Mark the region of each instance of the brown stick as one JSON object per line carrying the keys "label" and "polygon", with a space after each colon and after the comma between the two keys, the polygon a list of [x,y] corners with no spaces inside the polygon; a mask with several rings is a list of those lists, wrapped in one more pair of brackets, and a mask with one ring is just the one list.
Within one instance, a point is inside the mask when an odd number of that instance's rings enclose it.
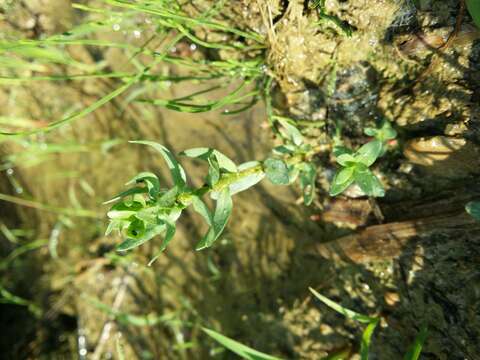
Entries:
{"label": "brown stick", "polygon": [[406,245],[413,237],[426,235],[441,231],[442,233],[460,231],[480,230],[480,222],[475,221],[472,217],[463,212],[455,215],[438,216],[399,222],[395,222],[379,225],[370,226],[360,232],[350,235],[342,237],[334,241],[317,245],[316,249],[322,256],[330,259],[352,261],[356,263],[363,263],[377,260],[388,260],[399,256]]}

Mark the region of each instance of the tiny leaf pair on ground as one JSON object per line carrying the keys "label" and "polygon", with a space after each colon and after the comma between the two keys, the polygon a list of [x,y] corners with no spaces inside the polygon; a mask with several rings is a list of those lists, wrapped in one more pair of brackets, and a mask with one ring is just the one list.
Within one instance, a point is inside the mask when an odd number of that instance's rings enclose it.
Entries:
{"label": "tiny leaf pair on ground", "polygon": [[382,150],[382,142],[375,140],[363,145],[355,154],[349,149],[342,147],[336,147],[333,152],[336,156],[336,161],[343,167],[334,177],[330,191],[330,196],[335,196],[343,192],[353,183],[357,183],[363,192],[369,196],[380,197],[384,196],[384,190],[380,182],[369,168],[375,162]]}
{"label": "tiny leaf pair on ground", "polygon": [[384,196],[385,192],[381,183],[373,173],[370,168],[379,157],[385,154],[386,150],[385,143],[395,138],[397,134],[388,121],[385,121],[381,127],[377,129],[373,128],[367,128],[364,130],[366,135],[374,137],[375,139],[363,145],[355,152],[343,146],[336,146],[333,152],[336,158],[337,163],[341,165],[342,169],[336,173],[331,185],[330,195],[335,196],[346,190],[351,184],[356,183],[367,196],[380,197]]}

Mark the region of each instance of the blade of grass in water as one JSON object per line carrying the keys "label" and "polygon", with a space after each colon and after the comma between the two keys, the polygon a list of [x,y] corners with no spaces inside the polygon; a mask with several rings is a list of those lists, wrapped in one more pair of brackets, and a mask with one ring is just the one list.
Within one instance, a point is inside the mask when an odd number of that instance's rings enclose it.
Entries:
{"label": "blade of grass in water", "polygon": [[[0,76],[0,85],[13,85],[36,81],[73,81],[89,79],[104,78],[102,79],[111,78],[127,79],[135,77],[138,74],[120,73],[122,72],[114,73],[95,73],[89,74],[67,75],[35,76],[37,77],[5,77]],[[144,81],[146,80],[158,82],[162,81],[177,82],[196,80],[211,80],[220,77],[220,75],[200,76],[173,76],[151,75],[146,74],[142,76],[141,80]],[[1,117],[0,122],[1,124]]]}
{"label": "blade of grass in water", "polygon": [[160,323],[169,323],[173,321],[175,317],[175,313],[170,313],[165,315],[159,316],[153,313],[150,313],[146,315],[135,315],[113,309],[113,308],[101,302],[95,298],[86,295],[82,295],[88,302],[101,311],[113,317],[115,320],[124,325],[127,325],[139,327],[147,327],[154,326]]}
{"label": "blade of grass in water", "polygon": [[239,36],[259,42],[263,42],[264,38],[253,32],[245,32],[241,30],[227,26],[217,22],[205,19],[205,17],[193,18],[186,15],[170,11],[165,8],[154,8],[140,4],[128,3],[124,1],[116,0],[103,0],[103,2],[116,6],[130,9],[162,17],[181,23],[183,22],[189,24],[197,26],[201,26],[216,30],[233,33]]}
{"label": "blade of grass in water", "polygon": [[[39,128],[26,131],[12,132],[0,132],[0,141],[2,136],[4,137],[9,136],[22,136],[51,131],[61,126],[74,121],[87,115],[101,107],[123,93],[139,80],[143,75],[147,74],[149,70],[161,61],[163,57],[159,57],[154,60],[154,62],[136,75],[136,76],[120,87],[109,93],[86,108],[67,117],[53,122],[44,127]],[[177,35],[167,46],[164,54],[166,55],[169,49],[177,43],[184,35]]]}
{"label": "blade of grass in water", "polygon": [[33,127],[39,124],[35,121],[30,119],[16,117],[8,116],[0,116],[0,125],[8,125],[17,128],[24,128]]}
{"label": "blade of grass in water", "polygon": [[6,239],[12,243],[12,244],[16,244],[18,243],[18,239],[15,235],[4,223],[0,221],[0,231]]}
{"label": "blade of grass in water", "polygon": [[[138,101],[168,108],[169,109],[181,112],[194,113],[204,112],[216,110],[228,105],[232,105],[241,102],[245,99],[260,94],[257,90],[241,95],[237,94],[244,88],[246,83],[244,83],[228,95],[216,101],[210,101],[203,104],[194,104],[182,102],[182,100],[191,99],[194,95],[198,95],[198,93],[192,94],[186,97],[170,100],[157,99],[151,100],[142,99]],[[207,91],[214,91],[213,87]]]}
{"label": "blade of grass in water", "polygon": [[229,350],[240,356],[241,358],[249,360],[281,360],[281,359],[258,351],[240,343],[219,333],[207,328],[202,328],[202,330],[216,341]]}
{"label": "blade of grass in water", "polygon": [[361,360],[368,360],[369,356],[369,350],[373,333],[379,322],[379,321],[378,317],[376,319],[369,323],[365,329],[362,335],[360,351],[360,354]]}
{"label": "blade of grass in water", "polygon": [[405,355],[404,360],[418,360],[420,356],[422,349],[427,337],[428,333],[427,327],[426,326],[422,326],[412,346],[409,350],[407,354]]}
{"label": "blade of grass in water", "polygon": [[10,292],[1,285],[0,286],[0,303],[4,303],[13,304],[21,306],[26,306],[29,310],[33,314],[37,317],[41,317],[42,311],[37,305],[30,301],[15,295]]}
{"label": "blade of grass in water", "polygon": [[94,211],[84,209],[80,209],[62,208],[40,203],[35,201],[21,198],[5,194],[0,193],[0,200],[10,202],[18,205],[32,208],[36,209],[75,217],[98,218],[102,218],[102,215]]}
{"label": "blade of grass in water", "polygon": [[367,326],[363,332],[361,342],[360,352],[361,360],[368,360],[369,354],[369,350],[372,336],[374,331],[380,320],[378,317],[372,317],[361,314],[344,307],[322,295],[310,287],[309,290],[321,301],[326,305],[341,314],[350,319],[358,321],[358,322],[367,324]]}
{"label": "blade of grass in water", "polygon": [[39,239],[20,246],[16,248],[8,254],[8,256],[2,260],[0,260],[0,269],[4,269],[8,267],[13,260],[27,252],[35,250],[48,245],[48,240],[44,239]]}
{"label": "blade of grass in water", "polygon": [[322,295],[310,287],[309,290],[321,301],[326,305],[341,314],[350,319],[358,321],[362,323],[368,324],[374,321],[378,320],[378,318],[368,316],[358,313],[346,308],[335,302]]}
{"label": "blade of grass in water", "polygon": [[34,134],[51,131],[67,123],[70,123],[91,113],[104,105],[127,90],[129,88],[136,82],[136,78],[135,78],[98,100],[86,108],[67,117],[53,122],[44,127],[34,129],[26,131],[12,132],[8,132],[0,131],[0,136],[22,136]]}

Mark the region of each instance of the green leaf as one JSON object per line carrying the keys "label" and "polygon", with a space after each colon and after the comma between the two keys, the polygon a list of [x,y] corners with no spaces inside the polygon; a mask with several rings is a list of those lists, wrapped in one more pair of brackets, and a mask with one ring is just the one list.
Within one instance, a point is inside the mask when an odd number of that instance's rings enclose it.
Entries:
{"label": "green leaf", "polygon": [[369,127],[365,128],[364,127],[364,132],[367,136],[371,136],[374,137],[378,134],[378,130],[376,128],[372,128]]}
{"label": "green leaf", "polygon": [[255,185],[262,180],[265,176],[265,174],[261,172],[256,172],[256,173],[242,177],[238,180],[229,185],[230,193],[232,195],[233,195],[240,192],[245,190]]}
{"label": "green leaf", "polygon": [[151,239],[135,239],[127,238],[127,239],[122,242],[122,243],[118,245],[117,250],[117,251],[121,251],[120,252],[129,250],[139,246],[149,240]]}
{"label": "green leaf", "polygon": [[171,207],[175,204],[177,197],[179,193],[179,189],[176,185],[170,189],[162,194],[158,200],[157,204],[161,207],[167,208]]}
{"label": "green leaf", "polygon": [[[175,221],[171,221],[173,220],[170,215],[169,217],[161,219],[166,227],[166,231],[160,249],[160,251],[149,261],[148,266],[151,266],[165,250],[170,242],[173,238],[175,234],[176,230],[176,228]],[[179,215],[175,214],[173,218],[180,216],[181,210],[177,210]]]}
{"label": "green leaf", "polygon": [[193,195],[192,199],[192,203],[195,211],[201,215],[205,220],[207,224],[211,227],[213,226],[213,216],[207,206],[199,197]]}
{"label": "green leaf", "polygon": [[252,360],[282,360],[278,358],[258,351],[240,343],[219,333],[207,328],[202,328],[202,330],[216,341],[229,350],[233,352],[239,356],[243,359]]}
{"label": "green leaf", "polygon": [[[238,176],[237,180],[233,181],[229,186],[230,194],[233,195],[240,192],[245,190],[255,185],[262,180],[266,176],[259,168],[259,171],[253,173],[245,176]],[[251,161],[242,164],[237,167],[239,173],[244,171],[261,165],[261,163],[257,161]],[[210,195],[212,199],[216,200],[219,196],[219,191],[212,191]]]}
{"label": "green leaf", "polygon": [[313,164],[309,163],[305,163],[302,167],[300,174],[300,185],[303,192],[304,205],[309,206],[312,202],[314,197],[315,191],[316,168]]}
{"label": "green leaf", "polygon": [[300,171],[299,164],[295,165],[292,165],[288,166],[288,170],[289,184],[293,184],[297,179],[300,174]]}
{"label": "green leaf", "polygon": [[476,0],[466,0],[466,2],[467,8],[471,16],[478,28],[480,28],[480,1]]}
{"label": "green leaf", "polygon": [[225,155],[217,150],[214,150],[214,154],[216,157],[218,161],[220,168],[222,168],[228,171],[233,173],[237,172],[237,167],[233,161]]}
{"label": "green leaf", "polygon": [[364,168],[360,170],[356,167],[354,174],[355,181],[366,195],[376,197],[383,197],[385,194],[385,192],[382,185],[378,179],[368,168]]}
{"label": "green leaf", "polygon": [[467,203],[467,204],[465,208],[468,214],[469,214],[475,219],[480,221],[480,202],[478,201],[474,201]]}
{"label": "green leaf", "polygon": [[281,145],[274,148],[273,147],[273,152],[278,155],[290,155],[294,153],[295,151],[295,147],[290,145]]}
{"label": "green leaf", "polygon": [[133,187],[123,192],[116,195],[116,196],[109,200],[103,203],[105,205],[115,202],[121,199],[130,195],[145,193],[148,191],[146,188]]}
{"label": "green leaf", "polygon": [[209,226],[209,228],[207,232],[202,238],[196,246],[196,251],[201,250],[207,247],[209,243],[213,243],[215,240],[215,233],[213,225],[214,222],[213,215],[210,211],[205,203],[198,197],[194,196],[192,199],[192,203],[195,211],[201,215]]}
{"label": "green leaf", "polygon": [[333,155],[338,158],[340,156],[344,154],[352,154],[354,153],[353,150],[350,149],[346,147],[342,146],[335,146],[333,149]]}
{"label": "green leaf", "polygon": [[227,171],[232,173],[237,172],[237,167],[233,161],[225,155],[219,151],[211,148],[200,147],[198,148],[194,148],[183,151],[179,154],[193,158],[199,158],[207,161],[213,156],[215,157],[218,163],[219,167]]}
{"label": "green leaf", "polygon": [[149,206],[151,207],[146,207],[141,209],[136,212],[134,216],[138,219],[141,220],[147,224],[152,224],[157,222],[157,218],[159,209],[158,206]]}
{"label": "green leaf", "polygon": [[225,187],[220,193],[216,203],[216,207],[213,215],[212,222],[212,226],[204,237],[199,243],[196,248],[196,250],[201,250],[205,248],[210,247],[219,237],[223,231],[226,225],[231,214],[232,209],[233,205],[231,195],[228,187]]}
{"label": "green leaf", "polygon": [[[167,230],[164,237],[162,242],[162,246],[160,247],[160,251],[164,251],[169,243],[173,238],[175,236],[176,226],[175,228],[175,223],[167,222],[165,222],[165,226],[167,227]],[[150,261],[150,266],[152,263],[152,261]],[[155,261],[155,258],[152,260]]]}
{"label": "green leaf", "polygon": [[143,238],[145,233],[146,233],[146,222],[142,219],[138,218],[134,218],[130,223],[127,228],[127,235],[132,238],[135,239],[141,239]]}
{"label": "green leaf", "polygon": [[152,147],[156,150],[162,155],[168,166],[172,175],[173,180],[174,184],[180,188],[184,187],[186,183],[186,177],[185,172],[182,166],[178,162],[170,151],[164,146],[160,144],[154,142],[148,141],[130,141],[131,143],[147,145]]}
{"label": "green leaf", "polygon": [[350,154],[344,153],[343,153],[336,158],[336,162],[343,166],[348,166],[353,164],[356,160],[354,156]]}
{"label": "green leaf", "polygon": [[132,179],[128,182],[127,181],[126,185],[129,185],[137,183],[145,183],[147,187],[148,191],[149,194],[152,199],[156,198],[160,190],[160,183],[158,177],[154,174],[150,172],[142,172],[137,175]]}
{"label": "green leaf", "polygon": [[201,158],[205,160],[213,153],[213,149],[204,147],[199,147],[197,148],[193,148],[185,150],[181,152],[180,151],[180,155],[189,157],[194,158]]}
{"label": "green leaf", "polygon": [[278,185],[289,185],[289,173],[288,168],[286,164],[283,160],[271,158],[267,158],[264,162],[265,173],[267,177],[273,184]]}
{"label": "green leaf", "polygon": [[360,354],[361,360],[368,360],[369,356],[369,350],[372,336],[373,336],[374,331],[378,324],[380,319],[376,318],[369,323],[363,332],[361,341]]}
{"label": "green leaf", "polygon": [[216,236],[215,231],[213,227],[211,227],[198,243],[196,246],[195,250],[198,251],[202,250],[211,246],[208,244],[212,244],[216,241]]}
{"label": "green leaf", "polygon": [[413,344],[407,353],[404,358],[404,360],[418,360],[420,357],[421,352],[424,344],[428,335],[428,331],[426,326],[422,326],[419,333],[417,335]]}
{"label": "green leaf", "polygon": [[355,154],[355,160],[363,164],[368,167],[372,165],[380,155],[382,151],[383,146],[381,141],[377,140],[373,140],[362,146]]}
{"label": "green leaf", "polygon": [[288,138],[294,145],[299,146],[303,143],[303,137],[301,133],[295,126],[291,124],[289,120],[279,117],[274,118],[282,125],[285,134]]}
{"label": "green leaf", "polygon": [[257,166],[259,166],[262,164],[258,161],[250,161],[243,163],[238,166],[238,171],[240,172],[253,168]]}
{"label": "green leaf", "polygon": [[211,188],[219,181],[220,177],[220,168],[218,162],[216,158],[212,156],[208,158],[209,167],[208,172],[207,178],[206,180],[208,184]]}
{"label": "green leaf", "polygon": [[[154,237],[164,232],[166,228],[165,223],[149,224],[143,229],[136,224],[132,227],[133,221],[131,225],[127,232],[129,237],[124,241],[117,247],[117,251],[126,251],[137,247],[152,239]],[[137,231],[139,235],[132,234],[133,231]]]}
{"label": "green leaf", "polygon": [[369,324],[379,320],[377,317],[372,317],[358,313],[347,308],[346,308],[339,304],[322,295],[312,288],[310,286],[309,289],[315,297],[334,310],[343,315],[347,318],[357,321],[361,323]]}
{"label": "green leaf", "polygon": [[120,219],[127,219],[136,214],[137,211],[131,210],[112,210],[108,212],[107,213],[107,217],[108,217],[113,220]]}
{"label": "green leaf", "polygon": [[136,212],[142,208],[142,204],[141,204],[137,202],[130,202],[132,203],[127,205],[125,202],[124,202],[114,204],[109,212],[107,212],[107,216],[111,219],[127,219],[133,215],[135,215]]}
{"label": "green leaf", "polygon": [[112,219],[109,223],[105,232],[105,236],[108,236],[112,231],[117,230],[121,231],[129,222],[124,220]]}
{"label": "green leaf", "polygon": [[381,139],[379,140],[386,141],[391,140],[396,138],[397,134],[397,131],[392,127],[390,122],[386,120],[385,120],[380,130],[381,132]]}
{"label": "green leaf", "polygon": [[213,226],[215,233],[217,239],[223,231],[223,230],[226,225],[231,214],[232,209],[233,205],[231,196],[228,186],[220,192],[220,195],[217,201],[216,207],[213,218]]}
{"label": "green leaf", "polygon": [[332,182],[330,190],[330,195],[335,196],[343,192],[353,183],[354,179],[354,167],[347,167],[339,171],[335,176]]}
{"label": "green leaf", "polygon": [[365,127],[364,132],[366,135],[375,137],[378,140],[382,142],[382,143],[392,139],[396,138],[397,134],[396,130],[393,128],[388,120],[385,120],[380,128],[376,129],[377,128],[366,128]]}

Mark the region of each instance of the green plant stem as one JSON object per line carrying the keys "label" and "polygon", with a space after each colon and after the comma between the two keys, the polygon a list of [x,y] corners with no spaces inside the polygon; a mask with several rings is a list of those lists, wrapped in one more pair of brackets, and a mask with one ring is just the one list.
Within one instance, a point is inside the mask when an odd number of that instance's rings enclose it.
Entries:
{"label": "green plant stem", "polygon": [[[186,207],[190,205],[194,196],[200,197],[211,192],[219,192],[223,189],[244,178],[256,174],[261,174],[265,173],[263,162],[255,166],[239,172],[223,174],[217,183],[212,187],[205,185],[199,188],[186,191],[179,194],[177,198],[177,201]],[[286,160],[285,163],[290,166],[303,162],[307,158],[308,158],[313,154],[303,154],[301,155],[295,155]]]}

